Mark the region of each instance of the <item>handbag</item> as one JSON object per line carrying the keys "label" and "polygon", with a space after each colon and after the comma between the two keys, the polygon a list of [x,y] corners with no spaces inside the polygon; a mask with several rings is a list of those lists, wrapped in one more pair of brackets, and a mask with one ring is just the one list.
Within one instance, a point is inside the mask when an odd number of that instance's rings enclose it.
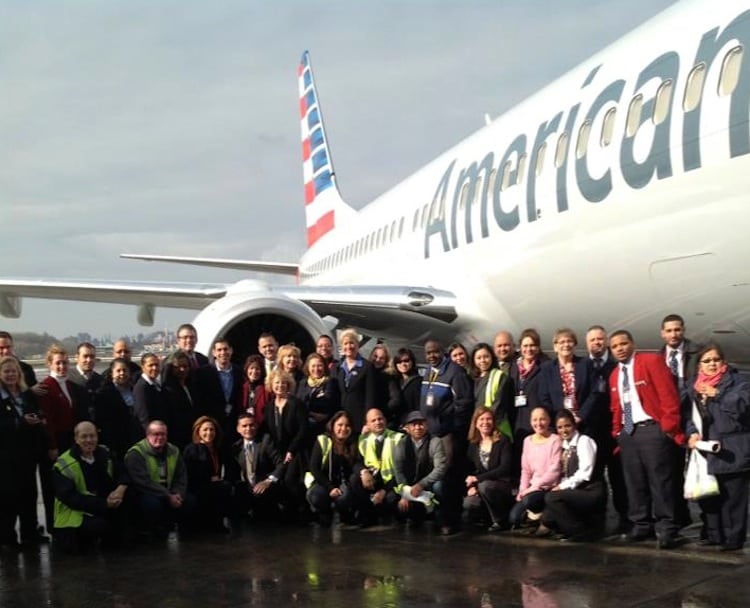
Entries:
{"label": "handbag", "polygon": [[684,498],[690,500],[697,500],[708,497],[718,495],[720,492],[718,482],[715,476],[708,473],[707,462],[706,457],[696,449],[690,449],[687,460],[687,464],[684,477],[684,484],[683,488]]}

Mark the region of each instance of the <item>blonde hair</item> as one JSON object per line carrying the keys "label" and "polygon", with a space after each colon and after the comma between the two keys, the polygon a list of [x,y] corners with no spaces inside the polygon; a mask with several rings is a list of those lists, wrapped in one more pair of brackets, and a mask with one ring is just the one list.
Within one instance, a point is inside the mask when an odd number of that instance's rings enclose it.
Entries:
{"label": "blonde hair", "polygon": [[338,340],[339,344],[341,344],[348,339],[354,341],[359,347],[360,337],[358,332],[352,328],[349,328],[342,331],[340,335]]}
{"label": "blonde hair", "polygon": [[289,372],[276,368],[269,373],[266,382],[266,389],[268,392],[272,392],[272,384],[277,379],[288,384],[290,394],[294,394],[296,386],[295,378]]}
{"label": "blonde hair", "polygon": [[7,364],[9,364],[15,367],[18,374],[18,385],[21,391],[24,391],[28,389],[25,380],[19,361],[13,356],[9,356],[11,355],[0,358],[0,369]]}
{"label": "blonde hair", "polygon": [[68,354],[66,350],[59,344],[52,344],[48,349],[46,353],[46,361],[48,364],[52,362],[53,357],[56,355],[62,355],[67,358]]}
{"label": "blonde hair", "polygon": [[295,356],[298,362],[298,369],[301,365],[301,351],[296,345],[292,344],[284,344],[278,348],[276,357],[277,365],[283,365],[283,361],[285,357],[291,354]]}

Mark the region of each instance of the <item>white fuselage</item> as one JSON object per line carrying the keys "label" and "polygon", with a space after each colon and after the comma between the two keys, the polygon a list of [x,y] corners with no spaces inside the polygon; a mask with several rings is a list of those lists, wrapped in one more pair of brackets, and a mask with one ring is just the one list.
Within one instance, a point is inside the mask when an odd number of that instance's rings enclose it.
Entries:
{"label": "white fuselage", "polygon": [[536,327],[547,341],[556,327],[569,326],[582,332],[593,323],[630,329],[641,347],[658,347],[660,318],[672,312],[684,315],[690,336],[718,339],[739,360],[750,357],[750,271],[745,264],[750,257],[750,214],[744,199],[750,188],[750,57],[742,56],[750,43],[750,6],[745,2],[710,3],[695,1],[676,5],[594,57],[442,155],[421,170],[362,209],[348,224],[338,225],[307,251],[301,262],[301,282],[312,285],[351,284],[423,285],[449,290],[458,296],[455,335],[469,341],[488,340],[496,330]]}

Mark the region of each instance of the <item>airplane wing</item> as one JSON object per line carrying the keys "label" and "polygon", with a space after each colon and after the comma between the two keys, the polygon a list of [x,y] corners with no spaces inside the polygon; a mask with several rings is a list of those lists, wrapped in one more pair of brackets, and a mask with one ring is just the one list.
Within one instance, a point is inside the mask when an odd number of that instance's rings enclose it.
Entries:
{"label": "airplane wing", "polygon": [[276,263],[270,262],[215,258],[207,258],[142,254],[120,254],[121,258],[141,260],[184,264],[191,265],[269,273],[283,275],[296,276],[300,265],[293,263]]}
{"label": "airplane wing", "polygon": [[152,326],[157,307],[181,308],[200,310],[212,302],[227,295],[246,294],[248,301],[261,296],[275,298],[288,298],[305,303],[321,317],[335,317],[340,325],[350,325],[374,332],[409,323],[414,329],[423,327],[426,332],[438,325],[447,325],[456,319],[455,296],[451,292],[427,287],[395,286],[272,286],[260,281],[248,280],[230,284],[143,282],[133,281],[111,282],[92,280],[0,279],[0,315],[10,318],[18,318],[21,314],[23,297],[136,305],[138,309],[138,321],[141,325]]}

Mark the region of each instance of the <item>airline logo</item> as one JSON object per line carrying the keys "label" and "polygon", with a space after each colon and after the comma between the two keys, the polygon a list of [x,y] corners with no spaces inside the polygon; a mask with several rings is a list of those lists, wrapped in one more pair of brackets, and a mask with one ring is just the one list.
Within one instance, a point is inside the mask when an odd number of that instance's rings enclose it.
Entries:
{"label": "airline logo", "polygon": [[334,228],[335,222],[334,202],[337,199],[332,166],[328,147],[317,98],[317,94],[310,65],[309,52],[304,52],[298,70],[304,187],[306,211],[307,243],[309,247],[325,234]]}
{"label": "airline logo", "polygon": [[[613,173],[618,172],[625,184],[632,189],[642,189],[652,181],[671,178],[676,171],[690,172],[703,167],[701,124],[709,96],[730,98],[723,104],[727,127],[721,133],[727,140],[729,158],[750,154],[750,132],[748,128],[748,106],[750,102],[750,62],[741,53],[750,46],[750,10],[744,10],[723,28],[717,26],[706,30],[698,41],[694,56],[682,57],[674,50],[668,50],[647,63],[635,77],[603,80],[601,65],[591,70],[581,87],[590,104],[576,103],[571,108],[546,117],[531,132],[503,133],[504,141],[495,142],[500,154],[489,150],[482,159],[451,159],[435,189],[424,239],[424,257],[453,250],[478,238],[488,238],[494,223],[501,231],[510,232],[523,222],[532,223],[541,218],[540,199],[554,200],[556,213],[569,211],[569,186],[575,184],[581,199],[595,204],[606,201],[614,189]],[[550,148],[548,156],[554,155],[555,186],[553,192],[537,192],[537,178],[545,148]],[[604,123],[610,115],[613,120],[617,110],[626,116],[617,123],[621,126],[606,142],[592,131],[592,125]],[[610,166],[595,176],[589,166],[590,158],[598,154],[610,160]],[[525,196],[511,198],[512,187],[522,187],[525,181]],[[619,154],[604,156],[604,148],[619,146]],[[636,154],[636,138],[645,152]],[[480,208],[478,216],[472,212],[472,202]],[[662,81],[657,89],[653,81]]]}

